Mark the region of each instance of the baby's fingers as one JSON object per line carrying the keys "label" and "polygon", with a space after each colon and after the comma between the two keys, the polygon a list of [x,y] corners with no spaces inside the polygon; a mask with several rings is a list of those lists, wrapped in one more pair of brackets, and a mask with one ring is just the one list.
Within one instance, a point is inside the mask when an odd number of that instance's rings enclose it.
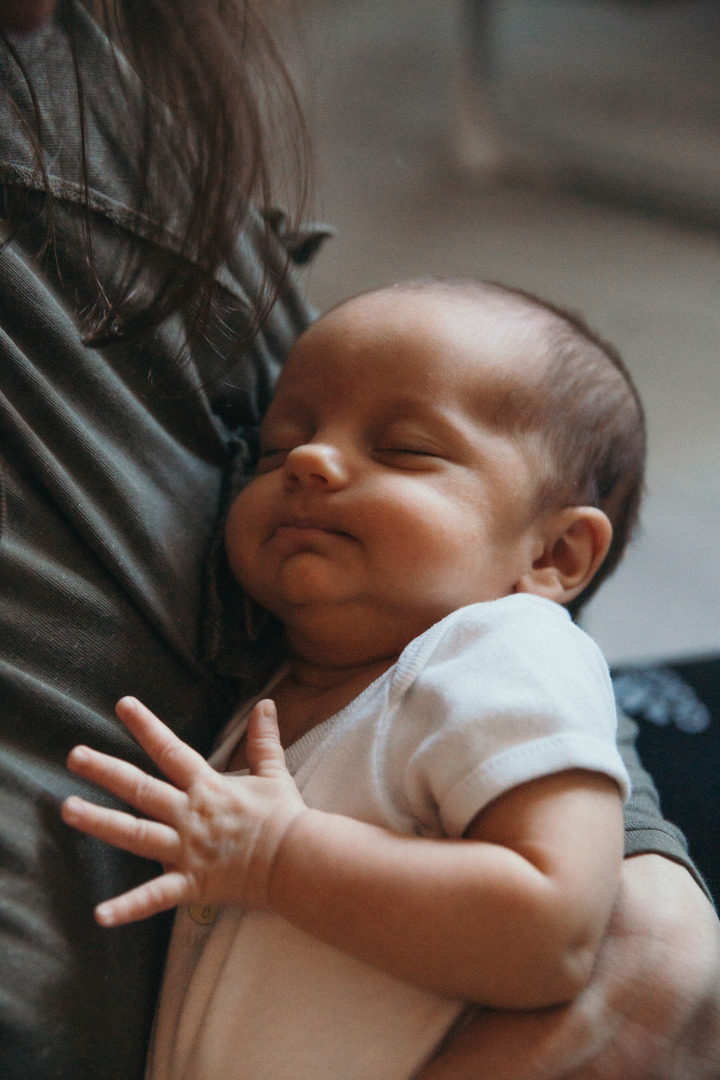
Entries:
{"label": "baby's fingers", "polygon": [[61,811],[62,817],[66,824],[133,854],[166,864],[172,865],[177,858],[180,841],[175,830],[166,825],[138,818],[124,812],[96,805],[77,796],[70,796],[63,804]]}
{"label": "baby's fingers", "polygon": [[177,906],[189,899],[187,880],[183,874],[177,871],[170,871],[126,893],[97,905],[95,915],[97,922],[104,927],[118,926],[143,919]]}
{"label": "baby's fingers", "polygon": [[145,815],[169,823],[173,821],[185,802],[185,795],[169,784],[151,776],[129,763],[84,746],[78,746],[71,751],[67,760],[68,768],[74,773],[109,791]]}
{"label": "baby's fingers", "polygon": [[203,757],[181,740],[161,721],[137,699],[130,697],[124,697],[116,705],[117,715],[166,777],[181,790],[186,790],[201,772],[210,768]]}
{"label": "baby's fingers", "polygon": [[271,778],[277,778],[289,776],[283,749],[281,744],[275,703],[270,699],[263,699],[255,705],[248,720],[246,739],[246,753],[250,770],[253,775]]}

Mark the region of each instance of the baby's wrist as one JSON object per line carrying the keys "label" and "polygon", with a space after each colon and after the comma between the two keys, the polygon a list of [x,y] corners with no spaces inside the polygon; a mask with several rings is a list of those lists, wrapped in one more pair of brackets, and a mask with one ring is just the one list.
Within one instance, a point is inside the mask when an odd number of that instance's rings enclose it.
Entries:
{"label": "baby's wrist", "polygon": [[304,807],[289,821],[278,842],[272,864],[268,867],[267,890],[268,906],[277,913],[288,916],[300,891],[304,893],[303,876],[311,865],[327,829],[327,819],[333,816],[314,808]]}
{"label": "baby's wrist", "polygon": [[256,843],[245,886],[244,907],[256,909],[268,909],[273,907],[272,887],[276,869],[284,848],[287,844],[300,818],[312,812],[306,807],[301,806],[297,808],[278,810],[266,820]]}

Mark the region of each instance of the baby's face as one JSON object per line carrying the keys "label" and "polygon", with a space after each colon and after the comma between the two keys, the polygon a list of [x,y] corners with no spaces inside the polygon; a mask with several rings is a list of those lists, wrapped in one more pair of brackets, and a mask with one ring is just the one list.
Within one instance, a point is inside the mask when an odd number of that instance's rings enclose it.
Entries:
{"label": "baby's face", "polygon": [[252,597],[279,616],[295,641],[310,627],[335,626],[340,636],[348,626],[382,649],[400,649],[416,635],[461,605],[506,596],[540,551],[530,509],[535,488],[529,448],[502,430],[495,417],[506,391],[521,379],[537,378],[539,361],[528,359],[527,337],[494,308],[420,293],[380,293],[356,299],[315,323],[292,350],[262,428],[261,457],[256,475],[232,506],[227,529],[227,548],[232,569]]}

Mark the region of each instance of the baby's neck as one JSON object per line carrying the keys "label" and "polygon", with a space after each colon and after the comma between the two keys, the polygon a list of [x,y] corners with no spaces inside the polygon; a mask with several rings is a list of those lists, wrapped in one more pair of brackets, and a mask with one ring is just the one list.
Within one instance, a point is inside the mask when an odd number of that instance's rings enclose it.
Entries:
{"label": "baby's neck", "polygon": [[[289,669],[272,690],[271,695],[277,706],[281,745],[287,748],[308,732],[344,708],[368,686],[393,665],[397,657],[393,656],[351,667],[341,668],[325,667],[291,657]],[[228,764],[229,771],[239,771],[248,767],[244,737],[236,748]]]}
{"label": "baby's neck", "polygon": [[274,689],[272,694],[277,706],[282,747],[289,746],[306,733],[342,709],[396,662],[397,655],[346,667],[327,667],[297,658],[291,658],[289,672]]}

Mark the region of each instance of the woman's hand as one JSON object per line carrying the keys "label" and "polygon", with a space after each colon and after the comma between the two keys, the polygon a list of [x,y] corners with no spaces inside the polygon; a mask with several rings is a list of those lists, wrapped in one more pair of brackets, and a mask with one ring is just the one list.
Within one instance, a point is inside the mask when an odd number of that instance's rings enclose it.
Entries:
{"label": "woman's hand", "polygon": [[247,732],[247,755],[251,775],[242,777],[219,774],[137,700],[124,697],[117,705],[118,716],[170,782],[159,781],[131,764],[84,747],[74,747],[68,758],[69,769],[106,789],[139,811],[145,818],[95,805],[74,795],[65,801],[61,813],[66,823],[134,854],[163,863],[164,874],[127,893],[98,905],[95,916],[102,925],[111,926],[139,920],[182,903],[266,907],[272,866],[279,846],[292,821],[307,808],[285,764],[277,727],[275,705],[269,700],[259,702],[250,715]]}
{"label": "woman's hand", "polygon": [[717,1080],[720,1075],[720,923],[708,900],[685,869],[659,855],[647,854],[625,860],[618,900],[592,981],[574,1002],[560,1008],[528,1013],[483,1012],[416,1080]]}

